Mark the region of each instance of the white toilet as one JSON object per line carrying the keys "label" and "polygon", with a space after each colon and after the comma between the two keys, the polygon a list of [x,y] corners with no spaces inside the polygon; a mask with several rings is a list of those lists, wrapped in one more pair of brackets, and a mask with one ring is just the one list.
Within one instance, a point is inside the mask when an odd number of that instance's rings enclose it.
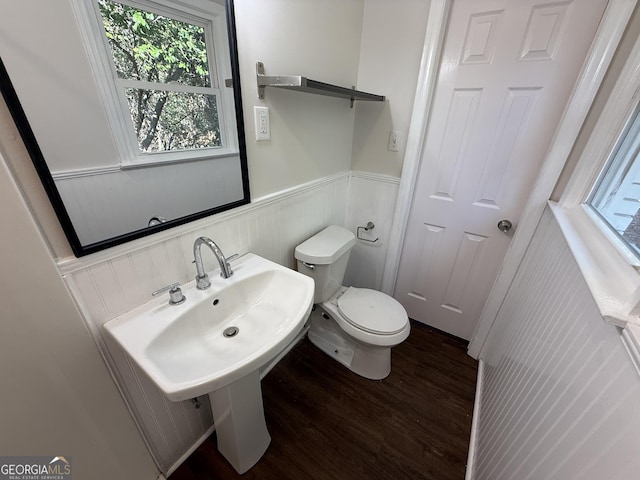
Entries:
{"label": "white toilet", "polygon": [[298,271],[313,278],[315,282],[314,310],[311,315],[311,324],[308,336],[312,343],[355,373],[367,378],[377,380],[385,378],[391,372],[391,347],[396,346],[407,338],[410,332],[410,323],[406,312],[402,305],[390,296],[375,290],[341,286],[351,250],[355,242],[355,234],[344,228],[334,225],[326,228],[295,248]]}

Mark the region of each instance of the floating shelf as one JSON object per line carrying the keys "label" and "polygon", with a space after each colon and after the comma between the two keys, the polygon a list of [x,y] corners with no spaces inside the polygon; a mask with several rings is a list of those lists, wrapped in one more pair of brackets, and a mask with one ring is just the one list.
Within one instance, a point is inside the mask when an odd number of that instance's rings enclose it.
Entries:
{"label": "floating shelf", "polygon": [[288,75],[270,76],[264,75],[264,66],[262,62],[257,62],[256,67],[256,72],[258,92],[258,98],[263,99],[265,95],[265,87],[273,87],[340,98],[349,99],[352,107],[355,100],[372,101],[385,101],[385,96],[373,94],[330,84],[310,79],[303,76],[294,76]]}

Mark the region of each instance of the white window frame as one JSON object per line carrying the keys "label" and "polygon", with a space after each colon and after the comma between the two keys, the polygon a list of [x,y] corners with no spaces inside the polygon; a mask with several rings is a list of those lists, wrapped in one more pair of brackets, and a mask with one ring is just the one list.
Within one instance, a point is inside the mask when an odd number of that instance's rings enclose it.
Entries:
{"label": "white window frame", "polygon": [[[627,262],[637,268],[640,267],[640,256],[623,238],[614,231],[614,227],[604,215],[590,204],[595,201],[610,197],[620,184],[628,171],[620,167],[627,164],[630,155],[637,151],[640,144],[640,109],[637,105],[625,123],[625,128],[619,135],[615,145],[588,197],[585,202],[585,211],[602,230],[605,235]],[[640,163],[634,164],[628,170],[634,172],[634,177],[640,168]],[[605,187],[603,183],[610,170],[614,171],[614,178],[609,179]]]}
{"label": "white window frame", "polygon": [[177,86],[173,90],[179,91],[216,94],[221,142],[221,147],[165,152],[140,152],[127,101],[122,91],[125,87],[154,89],[155,84],[118,78],[109,44],[104,31],[103,22],[96,0],[74,0],[73,4],[80,32],[83,38],[96,83],[101,94],[102,100],[119,156],[121,169],[144,167],[154,165],[216,158],[239,154],[233,89],[225,86],[225,79],[232,78],[225,7],[210,0],[113,0],[132,7],[146,10],[203,27],[205,31],[205,37],[212,88],[203,87]]}
{"label": "white window frame", "polygon": [[640,274],[637,268],[637,259],[623,243],[599,217],[587,202],[592,191],[634,114],[640,101],[640,38],[635,44],[605,105],[572,175],[558,202],[550,202],[551,208],[562,230],[603,317],[608,322],[619,327],[637,329],[640,324]]}

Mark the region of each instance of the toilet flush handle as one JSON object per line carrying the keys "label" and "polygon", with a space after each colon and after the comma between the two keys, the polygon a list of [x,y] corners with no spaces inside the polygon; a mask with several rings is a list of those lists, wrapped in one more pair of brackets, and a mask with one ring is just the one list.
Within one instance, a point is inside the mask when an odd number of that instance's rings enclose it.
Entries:
{"label": "toilet flush handle", "polygon": [[303,261],[302,264],[308,268],[312,270],[316,269],[315,268],[315,265],[311,264],[308,263]]}

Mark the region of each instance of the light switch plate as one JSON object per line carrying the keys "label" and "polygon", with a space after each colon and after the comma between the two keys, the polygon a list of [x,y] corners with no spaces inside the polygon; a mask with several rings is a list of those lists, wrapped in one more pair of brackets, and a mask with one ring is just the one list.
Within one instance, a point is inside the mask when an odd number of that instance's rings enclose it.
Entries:
{"label": "light switch plate", "polygon": [[393,151],[398,152],[400,149],[401,138],[402,132],[398,131],[390,131],[387,148],[389,151]]}
{"label": "light switch plate", "polygon": [[255,123],[256,141],[270,140],[270,130],[269,109],[268,107],[260,106],[254,106],[254,117]]}

